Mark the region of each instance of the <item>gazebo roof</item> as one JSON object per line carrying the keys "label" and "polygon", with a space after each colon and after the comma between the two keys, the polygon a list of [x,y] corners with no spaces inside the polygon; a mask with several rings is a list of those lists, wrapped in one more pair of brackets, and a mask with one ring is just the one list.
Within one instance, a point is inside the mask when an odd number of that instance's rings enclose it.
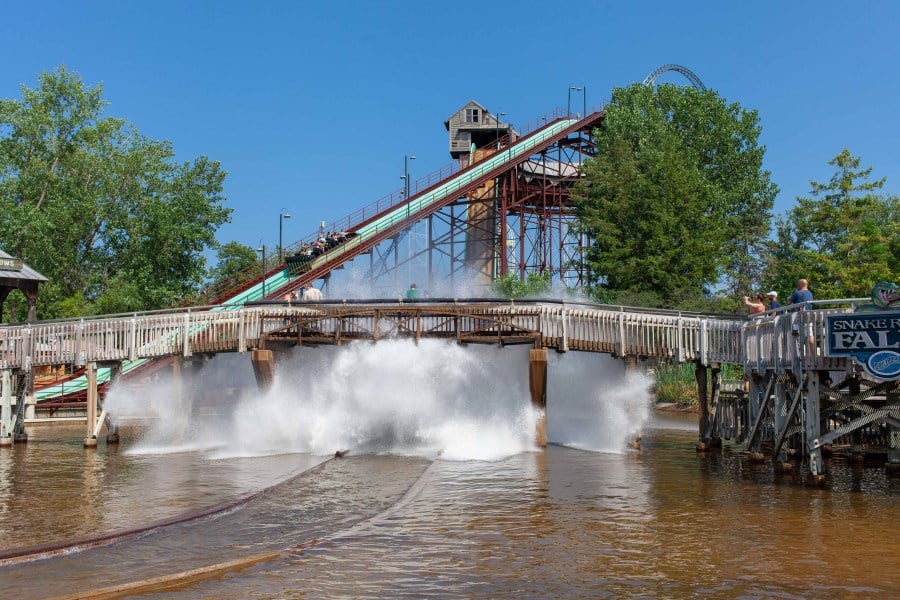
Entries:
{"label": "gazebo roof", "polygon": [[0,249],[0,280],[41,283],[49,281],[48,279],[32,268]]}

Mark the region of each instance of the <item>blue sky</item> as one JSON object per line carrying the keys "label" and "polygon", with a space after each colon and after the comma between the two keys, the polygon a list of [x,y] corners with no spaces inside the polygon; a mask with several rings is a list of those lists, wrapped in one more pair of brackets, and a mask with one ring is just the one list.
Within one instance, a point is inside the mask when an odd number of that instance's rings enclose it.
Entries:
{"label": "blue sky", "polygon": [[[780,189],[775,212],[783,212],[809,191],[809,180],[827,180],[832,172],[826,162],[846,147],[887,180],[887,192],[900,190],[900,2],[625,2],[585,1],[569,3],[519,1],[464,3],[400,2],[156,2],[18,2],[5,4],[0,15],[0,97],[20,97],[19,84],[35,86],[37,74],[63,64],[80,73],[88,84],[103,83],[110,115],[126,118],[148,137],[171,140],[180,160],[203,154],[221,162],[229,173],[225,188],[234,221],[220,229],[219,240],[276,244],[279,212],[287,208],[293,219],[284,222],[286,244],[314,230],[319,220],[334,220],[398,188],[405,154],[417,156],[410,168],[414,179],[450,162],[443,120],[471,98],[515,124],[524,124],[566,104],[569,85],[586,86],[588,106],[608,98],[612,88],[640,81],[664,62],[684,65],[727,99],[760,112],[767,166]],[[677,74],[668,74],[659,81],[685,82]]]}

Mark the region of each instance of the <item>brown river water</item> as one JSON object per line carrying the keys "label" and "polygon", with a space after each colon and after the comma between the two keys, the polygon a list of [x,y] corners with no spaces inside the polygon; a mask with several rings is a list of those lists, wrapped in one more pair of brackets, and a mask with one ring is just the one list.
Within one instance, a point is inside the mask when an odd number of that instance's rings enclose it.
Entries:
{"label": "brown river water", "polygon": [[[695,453],[696,416],[660,413],[644,414],[641,450],[603,450],[603,444],[550,445],[542,451],[506,445],[486,456],[466,457],[462,447],[500,446],[507,433],[500,425],[483,432],[495,415],[478,413],[473,423],[456,417],[462,407],[425,408],[456,424],[451,432],[417,421],[418,432],[445,452],[420,451],[399,443],[385,450],[383,427],[375,438],[360,423],[381,423],[378,413],[356,421],[347,401],[338,418],[360,440],[378,438],[370,446],[347,444],[352,452],[340,459],[311,443],[279,453],[262,447],[298,437],[292,413],[282,412],[258,443],[230,453],[220,445],[178,446],[153,437],[147,424],[122,427],[122,444],[83,449],[84,425],[31,427],[29,443],[0,450],[0,555],[27,547],[85,539],[171,520],[176,521],[100,546],[78,548],[36,560],[0,560],[0,587],[4,598],[50,598],[165,577],[264,554],[266,560],[225,569],[210,578],[166,590],[156,588],[143,596],[153,598],[696,598],[900,598],[900,480],[888,478],[882,465],[859,466],[832,459],[824,486],[807,485],[799,474],[777,475],[769,464],[751,464],[743,454],[728,449],[702,456]],[[409,410],[432,396],[458,396],[458,390],[429,391],[426,374],[403,405]],[[309,424],[303,439],[327,439],[331,447],[350,438],[328,438],[328,421]],[[576,439],[571,428],[556,423],[550,407],[550,440]],[[179,517],[212,507],[222,510],[180,523]],[[253,432],[259,422],[239,413],[241,427]],[[401,384],[382,377],[377,385],[399,392]],[[373,391],[362,381],[352,387],[371,400]],[[408,382],[415,365],[406,362],[402,381]],[[556,370],[555,378],[576,389],[564,372]],[[209,434],[187,428],[192,440]],[[385,406],[386,414],[396,418],[396,406]],[[332,393],[331,404],[344,402]],[[511,396],[528,396],[517,388]]]}

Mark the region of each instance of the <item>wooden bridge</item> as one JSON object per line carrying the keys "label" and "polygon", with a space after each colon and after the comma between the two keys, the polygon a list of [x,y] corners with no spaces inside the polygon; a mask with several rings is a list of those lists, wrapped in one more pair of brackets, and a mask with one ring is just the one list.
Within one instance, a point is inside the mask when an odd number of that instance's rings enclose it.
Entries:
{"label": "wooden bridge", "polygon": [[[699,449],[715,448],[724,437],[744,444],[754,458],[767,449],[779,465],[789,465],[792,457],[806,459],[813,476],[822,476],[822,450],[848,438],[855,452],[863,453],[866,440],[881,438],[890,463],[900,463],[900,396],[897,382],[872,381],[850,358],[829,356],[823,339],[826,316],[851,312],[859,299],[838,301],[806,310],[758,319],[556,301],[494,301],[479,299],[435,299],[431,300],[355,301],[308,303],[263,302],[252,305],[204,307],[182,310],[43,322],[0,327],[0,364],[3,410],[0,420],[0,445],[24,438],[23,414],[30,394],[28,382],[37,366],[68,365],[86,370],[88,427],[87,445],[94,444],[105,422],[97,391],[97,369],[108,368],[113,378],[154,359],[232,352],[250,352],[258,382],[265,386],[274,375],[273,353],[290,346],[332,344],[402,338],[409,339],[438,338],[463,344],[530,345],[529,378],[533,403],[545,407],[547,350],[604,353],[625,359],[631,366],[646,360],[695,363],[701,406]],[[749,382],[745,392],[721,394],[721,367],[724,363],[742,366]]]}

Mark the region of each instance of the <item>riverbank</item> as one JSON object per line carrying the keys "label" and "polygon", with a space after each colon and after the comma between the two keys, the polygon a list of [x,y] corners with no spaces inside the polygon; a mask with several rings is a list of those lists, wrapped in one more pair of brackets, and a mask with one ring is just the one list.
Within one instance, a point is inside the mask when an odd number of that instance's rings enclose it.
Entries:
{"label": "riverbank", "polygon": [[699,413],[699,405],[687,405],[671,402],[658,402],[653,405],[655,411],[669,413],[678,413],[695,414]]}

